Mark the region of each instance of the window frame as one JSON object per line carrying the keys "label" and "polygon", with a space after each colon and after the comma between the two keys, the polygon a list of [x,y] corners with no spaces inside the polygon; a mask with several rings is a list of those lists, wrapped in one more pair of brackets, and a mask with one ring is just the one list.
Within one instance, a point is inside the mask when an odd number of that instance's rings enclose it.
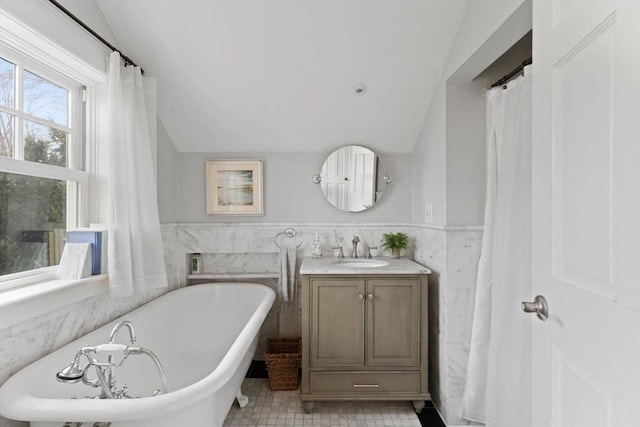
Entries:
{"label": "window frame", "polygon": [[[0,43],[0,57],[14,65],[14,105],[10,107],[0,106],[0,111],[9,114],[13,120],[13,158],[0,156],[0,173],[6,173],[57,180],[66,182],[66,230],[74,229],[84,225],[82,221],[87,219],[86,204],[82,204],[81,194],[88,194],[88,174],[84,169],[84,161],[83,157],[85,141],[83,133],[85,109],[83,99],[84,85],[64,77],[60,73],[38,64],[33,60],[10,49]],[[24,100],[24,78],[26,71],[67,91],[67,125],[63,125],[32,115],[25,111]],[[59,166],[24,160],[25,142],[24,130],[27,121],[62,131],[67,132],[66,151],[66,167]],[[52,266],[24,271],[25,275],[39,276],[56,266]],[[13,286],[2,286],[6,282],[11,282],[14,274],[0,275],[0,289]]]}
{"label": "window frame", "polygon": [[[0,9],[0,57],[36,75],[68,90],[71,104],[68,113],[68,127],[72,129],[69,137],[67,155],[67,168],[13,158],[0,157],[0,172],[32,176],[67,181],[67,229],[86,227],[91,222],[97,222],[100,203],[99,180],[97,176],[99,167],[98,152],[98,108],[100,104],[100,94],[99,85],[107,81],[105,70],[98,70]],[[34,285],[33,294],[41,295],[41,285],[55,281],[61,287],[73,285],[55,280],[56,266],[41,268],[0,276],[0,307],[12,299],[16,289],[23,293],[24,288]],[[22,120],[27,119],[49,126],[48,121],[20,112]],[[14,142],[22,139],[23,125],[16,120]],[[0,108],[0,110],[15,115],[15,110],[21,109],[21,103],[17,100],[14,109]],[[105,290],[103,284],[94,289]],[[49,286],[47,293],[57,288]],[[56,123],[55,128],[66,128]]]}
{"label": "window frame", "polygon": [[[54,128],[68,132],[71,139],[70,145],[73,149],[67,152],[67,169],[84,170],[83,148],[83,141],[85,85],[44,64],[38,62],[27,55],[20,53],[0,41],[0,58],[14,64],[16,72],[14,76],[14,107],[12,108],[0,105],[0,112],[5,112],[16,117],[17,121],[23,122],[27,120],[45,126]],[[35,116],[24,111],[24,90],[21,90],[23,83],[25,70],[47,81],[67,90],[68,94],[68,124],[64,125]],[[24,145],[23,140],[24,127],[16,125],[14,139],[14,160],[24,160]]]}

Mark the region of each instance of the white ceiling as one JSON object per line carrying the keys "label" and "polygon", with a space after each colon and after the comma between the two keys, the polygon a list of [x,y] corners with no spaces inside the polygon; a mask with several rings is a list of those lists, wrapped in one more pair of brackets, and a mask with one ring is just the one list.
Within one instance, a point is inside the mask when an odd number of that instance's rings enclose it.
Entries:
{"label": "white ceiling", "polygon": [[[218,0],[96,0],[124,52],[143,67],[147,75],[158,79],[158,114],[178,150],[182,152],[294,152],[327,151],[343,144],[357,143],[384,153],[409,153],[413,149],[466,5],[464,0],[389,0],[385,1],[307,0],[222,1]],[[362,96],[353,95],[353,88],[359,82],[365,82],[369,90]]]}

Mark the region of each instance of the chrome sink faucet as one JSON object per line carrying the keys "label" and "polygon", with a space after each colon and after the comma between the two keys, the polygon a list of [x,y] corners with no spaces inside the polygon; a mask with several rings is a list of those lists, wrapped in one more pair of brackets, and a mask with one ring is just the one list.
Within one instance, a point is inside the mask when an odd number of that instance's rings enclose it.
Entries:
{"label": "chrome sink faucet", "polygon": [[353,245],[353,249],[352,258],[358,258],[358,253],[357,246],[360,241],[359,237],[355,235],[352,241]]}

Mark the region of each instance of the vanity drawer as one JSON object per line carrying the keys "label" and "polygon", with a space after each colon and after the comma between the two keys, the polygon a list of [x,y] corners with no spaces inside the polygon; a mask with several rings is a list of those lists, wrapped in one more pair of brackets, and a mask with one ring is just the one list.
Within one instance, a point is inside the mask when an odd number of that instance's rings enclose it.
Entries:
{"label": "vanity drawer", "polygon": [[371,394],[396,393],[420,393],[420,371],[404,371],[402,372],[310,372],[310,393],[315,394]]}

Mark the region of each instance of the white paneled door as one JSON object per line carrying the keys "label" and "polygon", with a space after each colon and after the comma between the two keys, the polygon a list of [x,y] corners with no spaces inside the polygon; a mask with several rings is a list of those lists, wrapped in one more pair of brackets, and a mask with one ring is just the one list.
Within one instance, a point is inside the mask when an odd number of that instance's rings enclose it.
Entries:
{"label": "white paneled door", "polygon": [[533,295],[542,294],[548,302],[550,315],[545,323],[530,315],[533,328],[533,427],[639,427],[640,420],[640,1],[534,0],[533,43],[534,49],[533,92]]}

